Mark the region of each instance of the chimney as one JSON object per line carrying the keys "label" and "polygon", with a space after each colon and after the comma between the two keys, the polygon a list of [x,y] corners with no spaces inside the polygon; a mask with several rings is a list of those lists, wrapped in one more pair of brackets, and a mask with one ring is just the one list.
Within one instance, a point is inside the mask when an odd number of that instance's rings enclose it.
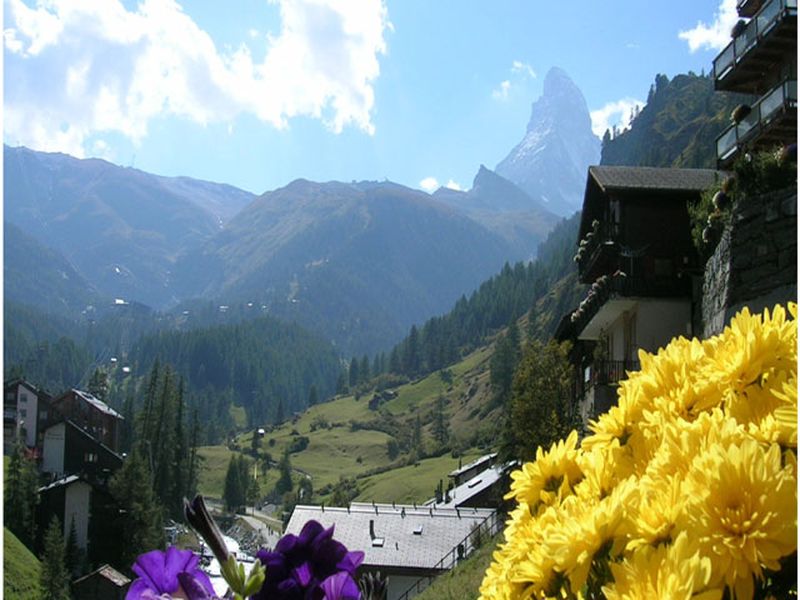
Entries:
{"label": "chimney", "polygon": [[374,524],[374,520],[370,519],[369,523],[369,527],[370,539],[373,540],[375,539]]}

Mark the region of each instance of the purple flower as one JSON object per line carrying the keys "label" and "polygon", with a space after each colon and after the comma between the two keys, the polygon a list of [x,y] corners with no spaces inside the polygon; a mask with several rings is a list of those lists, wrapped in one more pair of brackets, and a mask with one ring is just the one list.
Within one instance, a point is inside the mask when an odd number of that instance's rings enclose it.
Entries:
{"label": "purple flower", "polygon": [[333,539],[334,528],[324,529],[318,521],[311,520],[305,524],[299,536],[288,534],[281,538],[273,551],[260,550],[257,555],[266,568],[266,579],[261,589],[251,600],[360,600],[360,595],[355,580],[355,571],[363,560],[364,554],[359,551],[349,552],[344,545]]}
{"label": "purple flower", "polygon": [[139,556],[131,569],[140,577],[134,581],[127,592],[126,600],[154,600],[162,598],[180,597],[190,600],[212,600],[217,598],[207,575],[198,568],[199,559],[191,550],[181,550],[171,545],[165,553],[159,550],[150,551]]}

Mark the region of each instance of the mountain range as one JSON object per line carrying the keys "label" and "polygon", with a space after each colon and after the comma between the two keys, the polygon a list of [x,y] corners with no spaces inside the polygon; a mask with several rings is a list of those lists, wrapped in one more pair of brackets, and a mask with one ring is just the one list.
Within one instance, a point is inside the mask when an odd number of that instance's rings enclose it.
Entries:
{"label": "mountain range", "polygon": [[[41,153],[21,147],[4,147],[6,248],[6,298],[63,315],[78,316],[85,304],[141,303],[158,310],[185,310],[194,298],[211,300],[220,306],[249,306],[320,332],[336,343],[344,355],[370,353],[390,347],[414,324],[446,310],[509,262],[534,259],[537,246],[570,203],[547,187],[534,186],[541,177],[524,173],[549,168],[553,180],[579,179],[572,187],[581,188],[585,172],[575,175],[591,144],[581,137],[590,117],[581,93],[562,71],[554,69],[547,75],[544,94],[535,104],[526,139],[499,167],[514,163],[508,178],[481,165],[468,192],[440,189],[432,195],[391,182],[312,182],[301,179],[259,196],[227,185],[180,177],[163,177],[93,159],[81,160],[62,154]],[[537,140],[536,160],[525,162],[519,149],[533,138]],[[570,143],[580,138],[585,147],[575,154]]]}

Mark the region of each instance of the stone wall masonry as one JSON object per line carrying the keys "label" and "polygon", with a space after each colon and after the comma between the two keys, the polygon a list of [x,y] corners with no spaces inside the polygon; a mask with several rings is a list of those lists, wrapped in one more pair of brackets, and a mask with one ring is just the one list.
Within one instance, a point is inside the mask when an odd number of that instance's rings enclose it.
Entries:
{"label": "stone wall masonry", "polygon": [[746,198],[734,204],[730,222],[723,231],[715,251],[706,263],[701,304],[704,338],[718,334],[733,315],[746,305],[753,313],[776,304],[797,300],[797,189],[793,188],[753,198]]}

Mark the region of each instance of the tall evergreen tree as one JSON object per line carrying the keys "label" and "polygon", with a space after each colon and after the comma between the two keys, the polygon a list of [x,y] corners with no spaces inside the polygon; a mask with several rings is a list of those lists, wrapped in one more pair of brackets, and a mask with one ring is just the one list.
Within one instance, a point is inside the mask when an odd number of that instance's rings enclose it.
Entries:
{"label": "tall evergreen tree", "polygon": [[354,357],[350,361],[349,376],[349,383],[351,388],[357,386],[360,381],[359,366],[358,360]]}
{"label": "tall evergreen tree", "polygon": [[291,465],[288,447],[284,452],[278,466],[280,474],[279,478],[275,485],[275,490],[277,494],[282,495],[292,490],[293,484],[291,476]]}
{"label": "tall evergreen tree", "polygon": [[447,419],[445,412],[445,399],[444,395],[440,394],[437,399],[434,409],[433,418],[432,431],[434,438],[440,447],[444,446],[448,443],[449,433]]}
{"label": "tall evergreen tree", "polygon": [[90,379],[88,386],[88,392],[101,401],[106,402],[109,389],[108,375],[104,368],[96,367]]}
{"label": "tall evergreen tree", "polygon": [[312,385],[309,390],[308,405],[309,407],[317,404],[319,401],[319,399],[316,385]]}
{"label": "tall evergreen tree", "polygon": [[125,461],[122,467],[110,480],[110,490],[118,508],[118,517],[113,525],[119,528],[114,566],[128,571],[138,555],[150,550],[163,548],[164,543],[163,520],[163,509],[152,488],[152,479],[147,461],[140,452],[134,451]]}
{"label": "tall evergreen tree", "polygon": [[26,457],[24,447],[19,440],[13,449],[6,472],[4,495],[4,521],[7,527],[29,548],[33,548],[36,530],[36,513],[38,478],[36,467],[32,460]]}
{"label": "tall evergreen tree", "polygon": [[[247,488],[247,479],[243,475],[242,463],[244,459],[235,454],[231,456],[226,473],[223,492],[226,510],[230,512],[236,512],[239,508],[245,504]],[[246,471],[246,463],[244,468]]]}
{"label": "tall evergreen tree", "polygon": [[362,358],[359,367],[359,380],[362,382],[368,382],[371,376],[369,359],[365,353]]}
{"label": "tall evergreen tree", "polygon": [[53,516],[46,530],[44,541],[43,553],[41,557],[40,586],[43,600],[70,600],[70,593],[69,589],[70,577],[65,561],[65,546],[61,523],[57,517]]}

